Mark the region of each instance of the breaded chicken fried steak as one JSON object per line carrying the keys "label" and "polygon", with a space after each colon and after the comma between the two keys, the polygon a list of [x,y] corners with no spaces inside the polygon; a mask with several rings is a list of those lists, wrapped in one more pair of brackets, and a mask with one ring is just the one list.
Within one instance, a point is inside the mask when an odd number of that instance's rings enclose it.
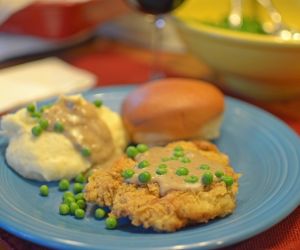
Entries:
{"label": "breaded chicken fried steak", "polygon": [[118,160],[111,168],[97,170],[90,177],[87,185],[85,194],[87,201],[111,208],[111,215],[118,217],[128,217],[135,226],[141,225],[145,228],[152,228],[157,231],[163,231],[172,232],[191,224],[205,223],[217,217],[223,217],[233,212],[236,205],[236,196],[238,189],[238,180],[239,174],[235,173],[230,165],[228,156],[222,153],[211,143],[204,141],[196,141],[192,142],[178,141],[163,147],[157,147],[147,148],[146,144],[127,148],[127,155]]}

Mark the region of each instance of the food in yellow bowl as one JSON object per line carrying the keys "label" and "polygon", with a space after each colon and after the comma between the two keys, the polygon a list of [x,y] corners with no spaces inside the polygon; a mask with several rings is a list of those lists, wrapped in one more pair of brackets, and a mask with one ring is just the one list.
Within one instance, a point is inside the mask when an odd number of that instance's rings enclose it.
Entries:
{"label": "food in yellow bowl", "polygon": [[16,172],[25,177],[31,179],[48,181],[57,180],[64,178],[70,179],[94,166],[103,164],[109,161],[117,155],[121,154],[127,143],[127,136],[120,117],[115,113],[106,107],[96,102],[96,105],[89,102],[79,95],[76,96],[60,97],[57,102],[50,106],[44,107],[39,111],[35,105],[30,105],[26,108],[20,110],[13,114],[9,114],[3,117],[1,121],[1,125],[2,133],[9,138],[9,144],[6,151],[6,158],[8,163]]}
{"label": "food in yellow bowl", "polygon": [[[215,22],[222,20],[225,16],[229,14],[230,8],[229,1],[218,1],[192,0],[187,2],[176,13],[175,22],[179,32],[188,49],[202,62],[206,63],[214,70],[217,82],[221,87],[237,95],[258,100],[276,101],[286,99],[299,99],[300,95],[300,65],[297,61],[300,56],[300,40],[284,39],[278,36],[256,34],[256,33],[243,32],[217,27],[203,23],[204,21]],[[292,18],[295,14],[298,5],[294,2],[293,8],[283,4],[278,2],[278,6],[287,25],[291,27],[300,30],[300,25],[299,18]]]}

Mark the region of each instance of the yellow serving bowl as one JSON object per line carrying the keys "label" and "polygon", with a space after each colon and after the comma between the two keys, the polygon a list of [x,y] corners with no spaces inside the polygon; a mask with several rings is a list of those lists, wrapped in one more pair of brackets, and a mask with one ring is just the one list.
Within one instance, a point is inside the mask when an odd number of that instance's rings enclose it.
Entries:
{"label": "yellow serving bowl", "polygon": [[[177,28],[188,49],[197,57],[211,67],[219,78],[217,82],[225,88],[236,94],[260,100],[275,100],[288,99],[300,97],[300,40],[286,40],[276,36],[242,32],[212,26],[205,24],[201,21],[214,21],[223,19],[229,13],[230,7],[230,2],[226,0],[189,0],[174,14]],[[274,4],[276,3],[285,23],[291,27],[300,29],[300,18],[297,18],[300,8],[300,1],[292,0],[286,1],[274,0]],[[253,1],[245,0],[245,4],[244,15],[253,14]],[[260,14],[260,18],[264,19],[266,15],[262,12],[255,12]]]}

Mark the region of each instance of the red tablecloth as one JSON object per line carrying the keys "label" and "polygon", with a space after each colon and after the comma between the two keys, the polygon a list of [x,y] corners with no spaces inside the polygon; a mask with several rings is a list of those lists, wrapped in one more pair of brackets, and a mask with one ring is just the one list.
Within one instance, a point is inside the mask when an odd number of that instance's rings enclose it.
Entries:
{"label": "red tablecloth", "polygon": [[[147,81],[150,72],[149,65],[142,57],[136,56],[129,56],[122,50],[109,49],[104,51],[96,46],[92,51],[83,51],[72,53],[62,55],[62,58],[74,65],[88,70],[94,73],[98,76],[98,86],[112,85],[116,84],[137,83]],[[254,237],[229,248],[228,249],[242,250],[251,249],[293,250],[300,249],[300,206],[294,212],[281,222],[270,229]],[[17,250],[39,250],[46,249],[18,238],[0,229],[0,250],[12,249]],[[288,118],[286,117],[286,122],[300,134],[300,119]],[[171,76],[182,75],[182,72],[175,71],[173,66],[165,69],[166,76]]]}

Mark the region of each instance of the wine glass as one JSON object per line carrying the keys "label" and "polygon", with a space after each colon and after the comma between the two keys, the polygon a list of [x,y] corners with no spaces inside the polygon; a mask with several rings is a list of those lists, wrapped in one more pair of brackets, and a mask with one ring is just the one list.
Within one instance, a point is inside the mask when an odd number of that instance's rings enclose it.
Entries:
{"label": "wine glass", "polygon": [[153,24],[154,29],[152,33],[151,46],[153,57],[152,71],[149,79],[155,79],[163,77],[163,73],[159,70],[159,59],[162,41],[162,30],[165,26],[165,22],[164,15],[170,12],[180,6],[185,0],[123,0],[128,4],[135,9],[144,13],[147,14],[150,20]]}

